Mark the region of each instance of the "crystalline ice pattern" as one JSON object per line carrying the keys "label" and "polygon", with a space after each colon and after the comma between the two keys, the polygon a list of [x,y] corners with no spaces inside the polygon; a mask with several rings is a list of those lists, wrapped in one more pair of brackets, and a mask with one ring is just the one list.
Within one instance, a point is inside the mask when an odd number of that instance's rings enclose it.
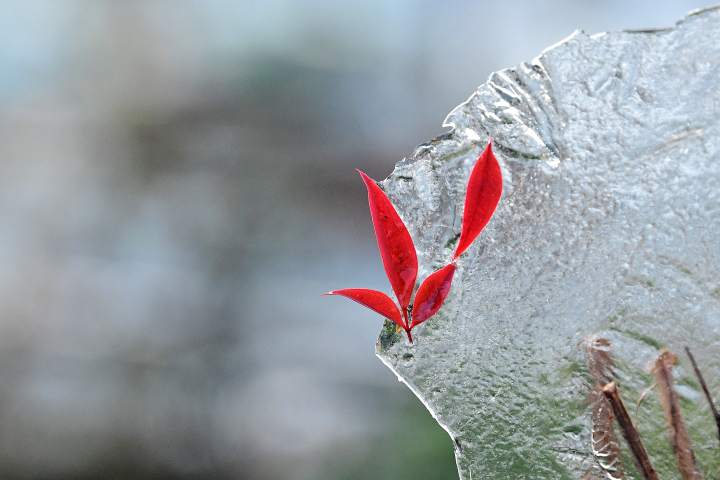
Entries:
{"label": "crystalline ice pattern", "polygon": [[[588,35],[578,32],[530,62],[495,73],[444,120],[451,132],[420,146],[382,184],[409,227],[418,249],[422,278],[449,260],[459,235],[465,185],[472,163],[491,135],[504,175],[504,194],[493,221],[461,260],[448,301],[439,313],[417,329],[414,347],[386,325],[378,340],[377,355],[410,387],[452,437],[461,479],[561,479],[600,478],[591,446],[590,380],[582,341],[594,334],[610,340],[620,387],[661,479],[678,478],[657,393],[650,393],[637,409],[634,403],[653,382],[648,366],[665,346],[681,358],[673,372],[696,456],[708,479],[720,474],[720,457],[714,423],[682,349],[690,345],[716,396],[720,396],[720,9],[712,8],[690,14],[673,28]],[[630,458],[625,456],[626,478],[638,478]]]}

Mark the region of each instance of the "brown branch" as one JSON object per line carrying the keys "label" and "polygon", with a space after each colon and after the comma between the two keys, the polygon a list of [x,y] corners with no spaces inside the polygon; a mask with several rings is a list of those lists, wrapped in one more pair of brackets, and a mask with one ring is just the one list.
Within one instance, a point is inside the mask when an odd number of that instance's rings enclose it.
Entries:
{"label": "brown branch", "polygon": [[601,390],[602,386],[612,381],[613,377],[613,363],[610,351],[610,341],[604,338],[590,337],[585,342],[589,373],[594,383],[589,396],[589,401],[592,409],[591,418],[592,423],[591,440],[593,454],[598,465],[607,478],[619,480],[625,478],[619,447],[613,427],[614,419],[611,407]]}
{"label": "brown branch", "polygon": [[653,370],[656,380],[663,409],[668,426],[668,431],[672,448],[675,455],[679,471],[683,480],[701,480],[703,476],[698,469],[687,429],[681,413],[678,397],[674,387],[672,372],[672,366],[677,362],[677,357],[669,351],[665,350],[656,359]]}
{"label": "brown branch", "polygon": [[603,393],[609,402],[613,410],[616,419],[621,428],[623,435],[631,450],[637,465],[645,480],[658,480],[658,476],[651,463],[648,454],[632,421],[619,394],[615,382],[610,382],[601,389]]}
{"label": "brown branch", "polygon": [[686,345],[685,350],[690,360],[697,378],[705,395],[706,399],[709,404],[717,426],[718,432],[718,437],[720,440],[720,413],[715,403],[714,402],[708,387],[702,374],[690,349]]}

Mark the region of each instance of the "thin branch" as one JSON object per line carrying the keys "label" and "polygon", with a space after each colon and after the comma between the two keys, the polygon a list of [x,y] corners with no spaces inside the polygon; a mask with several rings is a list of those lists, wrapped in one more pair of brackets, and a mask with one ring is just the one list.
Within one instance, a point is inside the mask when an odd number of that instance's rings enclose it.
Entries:
{"label": "thin branch", "polygon": [[694,454],[687,429],[681,413],[678,397],[674,387],[672,372],[672,366],[677,362],[677,357],[669,351],[665,350],[656,359],[653,370],[656,380],[663,409],[668,426],[668,431],[672,448],[675,455],[679,471],[683,480],[701,480],[703,477],[697,466]]}
{"label": "thin branch", "polygon": [[657,474],[651,463],[647,452],[633,423],[618,392],[617,386],[614,382],[610,382],[602,388],[602,392],[608,400],[611,406],[625,438],[632,452],[637,465],[645,480],[658,480]]}
{"label": "thin branch", "polygon": [[707,401],[709,404],[717,426],[718,432],[718,437],[720,440],[720,413],[715,403],[714,402],[708,387],[702,374],[690,349],[686,345],[685,350],[691,362],[696,376],[701,386]]}
{"label": "thin branch", "polygon": [[585,345],[589,372],[594,383],[589,394],[589,400],[592,410],[591,419],[592,423],[591,440],[593,454],[599,467],[604,473],[607,478],[618,480],[625,478],[619,447],[613,427],[614,421],[611,407],[601,390],[603,386],[613,380],[613,362],[610,350],[612,345],[608,339],[593,336],[585,340]]}

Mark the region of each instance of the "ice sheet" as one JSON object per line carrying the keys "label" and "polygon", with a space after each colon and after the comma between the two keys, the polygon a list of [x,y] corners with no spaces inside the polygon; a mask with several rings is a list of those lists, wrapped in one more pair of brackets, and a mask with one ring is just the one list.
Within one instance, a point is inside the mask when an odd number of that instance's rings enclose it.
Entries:
{"label": "ice sheet", "polygon": [[[654,381],[648,366],[665,347],[681,358],[673,371],[695,453],[708,478],[720,474],[717,431],[682,348],[690,345],[713,391],[720,397],[720,9],[713,8],[692,14],[670,29],[588,35],[579,31],[530,62],[495,73],[444,120],[451,132],[420,147],[398,165],[383,185],[411,230],[424,276],[448,260],[460,230],[465,183],[471,167],[489,135],[493,137],[504,175],[504,195],[493,221],[461,261],[449,299],[439,314],[414,331],[417,345],[411,346],[390,328],[382,329],[377,354],[420,398],[453,439],[461,479],[511,479],[605,478],[592,447],[591,379],[584,340],[592,336],[609,339],[620,389],[662,479],[679,478],[666,432],[658,394],[652,390],[637,409],[634,403]],[[623,444],[625,478],[639,478]]]}

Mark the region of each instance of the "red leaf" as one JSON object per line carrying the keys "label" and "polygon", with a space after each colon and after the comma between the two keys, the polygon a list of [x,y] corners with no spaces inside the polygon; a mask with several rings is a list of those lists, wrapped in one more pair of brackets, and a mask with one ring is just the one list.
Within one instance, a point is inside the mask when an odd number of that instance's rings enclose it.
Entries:
{"label": "red leaf", "polygon": [[496,158],[492,151],[492,139],[479,157],[471,173],[468,184],[462,221],[462,228],[460,238],[453,259],[457,258],[464,253],[486,226],[496,209],[502,193],[502,176],[500,167]]}
{"label": "red leaf", "polygon": [[338,295],[346,297],[380,314],[394,322],[405,330],[405,326],[402,320],[400,312],[397,306],[389,296],[381,292],[375,290],[358,288],[351,288],[332,291],[325,295]]}
{"label": "red leaf", "polygon": [[386,273],[400,305],[404,317],[411,299],[417,276],[418,264],[415,248],[409,232],[387,196],[375,182],[363,172],[358,170],[368,190],[368,198],[370,210],[378,245]]}
{"label": "red leaf", "polygon": [[433,273],[425,279],[418,289],[413,307],[411,329],[434,315],[440,309],[446,298],[449,292],[456,267],[455,263],[450,264]]}

